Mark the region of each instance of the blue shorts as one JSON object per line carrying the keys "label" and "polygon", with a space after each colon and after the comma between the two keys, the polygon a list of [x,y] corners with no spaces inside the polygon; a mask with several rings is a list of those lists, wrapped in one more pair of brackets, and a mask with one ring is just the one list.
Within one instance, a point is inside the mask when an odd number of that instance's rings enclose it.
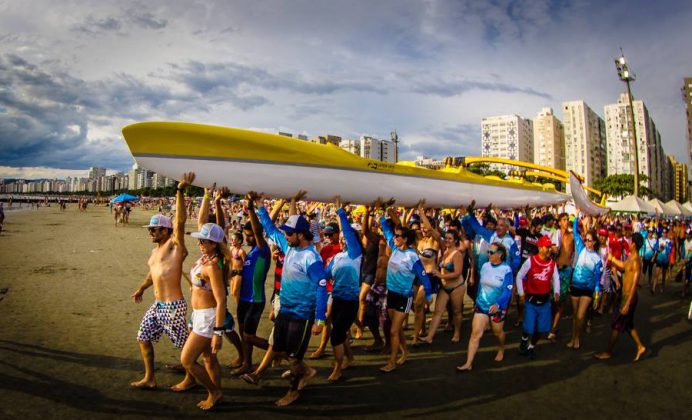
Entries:
{"label": "blue shorts", "polygon": [[560,282],[560,301],[562,302],[566,300],[568,296],[569,292],[569,285],[570,287],[573,272],[573,268],[570,266],[565,266],[565,267],[558,269],[559,278]]}
{"label": "blue shorts", "polygon": [[541,305],[536,305],[526,300],[524,311],[523,331],[531,336],[535,333],[546,333],[550,331],[552,326],[552,315],[551,306],[548,302]]}

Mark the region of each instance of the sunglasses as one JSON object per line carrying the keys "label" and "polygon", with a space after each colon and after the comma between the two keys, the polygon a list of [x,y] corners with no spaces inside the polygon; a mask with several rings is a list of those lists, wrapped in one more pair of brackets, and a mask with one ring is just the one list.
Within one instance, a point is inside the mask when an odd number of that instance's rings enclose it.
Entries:
{"label": "sunglasses", "polygon": [[198,240],[199,244],[204,245],[213,244],[214,242],[210,240],[204,239],[200,239]]}
{"label": "sunglasses", "polygon": [[499,250],[489,250],[488,253],[488,255],[494,255],[502,252]]}
{"label": "sunglasses", "polygon": [[148,231],[151,233],[159,231],[164,228],[160,227],[150,227],[149,226]]}
{"label": "sunglasses", "polygon": [[595,242],[595,239],[591,238],[586,238],[585,242]]}
{"label": "sunglasses", "polygon": [[392,236],[395,238],[400,238],[404,236],[401,234],[396,234],[396,233]]}

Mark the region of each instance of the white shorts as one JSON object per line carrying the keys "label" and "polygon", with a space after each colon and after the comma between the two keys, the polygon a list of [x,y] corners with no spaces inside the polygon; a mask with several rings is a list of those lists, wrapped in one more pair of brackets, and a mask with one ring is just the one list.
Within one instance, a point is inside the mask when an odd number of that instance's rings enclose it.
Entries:
{"label": "white shorts", "polygon": [[191,318],[192,324],[192,331],[201,337],[212,338],[213,334],[213,329],[215,325],[216,312],[216,308],[208,308],[206,309],[193,309]]}

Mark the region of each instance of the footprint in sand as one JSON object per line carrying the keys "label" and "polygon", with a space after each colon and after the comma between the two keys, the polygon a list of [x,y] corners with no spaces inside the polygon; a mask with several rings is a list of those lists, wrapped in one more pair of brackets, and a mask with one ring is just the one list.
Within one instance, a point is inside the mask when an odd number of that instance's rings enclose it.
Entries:
{"label": "footprint in sand", "polygon": [[7,293],[8,293],[9,289],[7,288],[0,288],[0,301],[2,301]]}

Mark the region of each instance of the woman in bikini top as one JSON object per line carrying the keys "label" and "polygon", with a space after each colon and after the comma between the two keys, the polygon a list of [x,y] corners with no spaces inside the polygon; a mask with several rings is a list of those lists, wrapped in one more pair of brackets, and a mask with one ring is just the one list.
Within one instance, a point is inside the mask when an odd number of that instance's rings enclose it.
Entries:
{"label": "woman in bikini top", "polygon": [[446,310],[448,302],[452,301],[454,332],[452,342],[459,342],[462,318],[462,310],[463,300],[466,288],[465,283],[465,279],[462,275],[463,269],[463,259],[462,255],[457,248],[460,243],[460,238],[459,233],[455,230],[451,230],[445,233],[445,249],[440,262],[440,270],[435,269],[432,274],[440,278],[442,285],[435,301],[435,309],[428,335],[420,340],[431,344],[441,320],[442,315]]}

